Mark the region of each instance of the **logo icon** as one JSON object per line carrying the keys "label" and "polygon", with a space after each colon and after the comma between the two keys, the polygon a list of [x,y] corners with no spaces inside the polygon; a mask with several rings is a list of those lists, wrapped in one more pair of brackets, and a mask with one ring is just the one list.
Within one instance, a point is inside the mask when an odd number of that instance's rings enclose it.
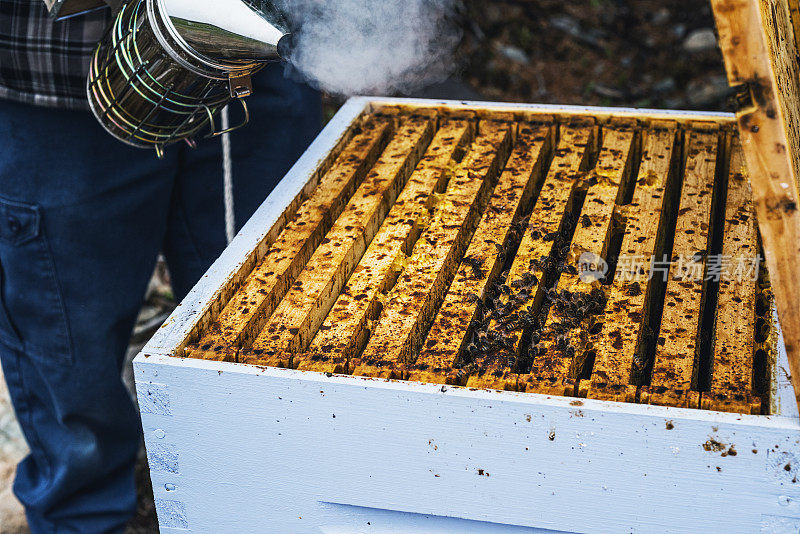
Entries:
{"label": "logo icon", "polygon": [[585,283],[590,283],[604,280],[609,271],[609,265],[602,257],[590,252],[583,252],[579,258],[577,267],[580,280]]}

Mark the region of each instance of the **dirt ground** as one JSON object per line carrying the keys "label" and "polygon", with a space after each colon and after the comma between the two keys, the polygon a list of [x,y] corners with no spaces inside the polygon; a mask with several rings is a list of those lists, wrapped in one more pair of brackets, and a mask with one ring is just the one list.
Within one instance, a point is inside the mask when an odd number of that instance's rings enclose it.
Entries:
{"label": "dirt ground", "polygon": [[488,99],[506,101],[691,109],[727,110],[729,97],[721,54],[715,43],[713,17],[709,3],[695,0],[587,0],[567,3],[561,0],[513,0],[501,1],[467,0],[461,19],[465,34],[458,56],[462,79]]}

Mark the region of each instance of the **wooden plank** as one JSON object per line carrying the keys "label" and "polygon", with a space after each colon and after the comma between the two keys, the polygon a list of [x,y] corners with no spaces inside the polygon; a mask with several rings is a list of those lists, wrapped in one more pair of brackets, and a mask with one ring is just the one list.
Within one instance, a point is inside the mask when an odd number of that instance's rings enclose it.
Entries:
{"label": "wooden plank", "polygon": [[800,35],[800,0],[788,0],[790,11],[791,22],[795,40],[795,47],[797,47],[797,40]]}
{"label": "wooden plank", "polygon": [[191,357],[223,361],[235,361],[240,346],[254,337],[269,317],[343,208],[347,201],[382,151],[394,128],[393,119],[379,117],[364,124],[344,150],[328,173],[320,180],[320,184],[308,200],[301,205],[297,215],[280,234],[263,260],[249,276],[245,284],[225,306],[217,319],[197,344],[197,348],[191,352]]}
{"label": "wooden plank", "polygon": [[555,129],[551,124],[521,124],[516,145],[500,178],[454,280],[435,319],[419,356],[409,368],[409,380],[433,383],[461,383],[461,375],[456,368],[459,355],[468,342],[469,326],[480,314],[474,295],[484,300],[487,287],[501,272],[504,258],[498,249],[506,250],[515,233],[515,225],[519,224],[521,216],[541,189],[555,139]]}
{"label": "wooden plank", "polygon": [[370,119],[371,115],[365,113],[365,104],[357,99],[353,99],[345,104],[283,178],[249,220],[242,227],[234,240],[189,293],[180,306],[146,344],[148,353],[169,353],[179,357],[187,357],[186,348],[197,343],[228,302],[263,258],[288,222],[294,219],[300,206],[315,190],[321,178],[326,175],[360,126]]}
{"label": "wooden plank", "polygon": [[479,135],[471,151],[462,162],[436,210],[431,224],[414,247],[408,266],[401,275],[392,291],[375,328],[361,356],[349,364],[354,374],[373,376],[397,376],[402,373],[402,365],[408,362],[419,349],[426,328],[432,320],[436,309],[441,303],[474,230],[484,202],[491,192],[497,175],[507,159],[512,136],[512,124],[503,122],[482,121],[479,126]]}
{"label": "wooden plank", "polygon": [[[606,314],[595,319],[594,324],[586,325],[588,331],[586,351],[591,353],[599,363],[594,363],[598,372],[609,352],[616,355],[613,366],[620,362],[625,367],[632,367],[632,359],[640,351],[645,332],[645,321],[649,314],[648,306],[654,291],[651,273],[651,259],[663,253],[670,216],[679,179],[675,171],[680,152],[676,144],[676,123],[666,121],[654,124],[645,134],[641,159],[632,201],[621,210],[624,226],[624,233],[614,279],[607,291]],[[636,391],[623,380],[618,386],[602,386],[606,394],[622,400],[631,400]],[[580,396],[587,396],[591,381],[583,381]],[[597,358],[597,348],[602,354]]]}
{"label": "wooden plank", "polygon": [[443,118],[466,111],[475,113],[477,118],[491,120],[500,116],[505,117],[510,116],[518,122],[535,121],[542,116],[553,116],[558,123],[566,123],[591,117],[601,124],[613,119],[624,118],[636,119],[646,127],[652,122],[671,121],[689,127],[699,120],[708,120],[723,125],[735,125],[736,121],[734,115],[723,112],[691,111],[660,109],[584,106],[575,105],[529,104],[525,103],[444,101],[440,100],[417,100],[412,103],[389,98],[370,101],[374,110],[379,111],[398,110],[402,113],[417,112],[422,109],[436,112]]}
{"label": "wooden plank", "polygon": [[[508,295],[502,295],[497,299],[502,307],[513,306],[509,311],[518,313],[531,300],[534,315],[543,298],[544,273],[537,262],[552,255],[567,212],[571,211],[574,200],[574,189],[583,177],[591,158],[598,131],[592,120],[560,127],[560,140],[548,173],[529,220],[529,227],[520,244],[512,266],[506,279],[506,283],[521,281],[525,284],[518,293],[522,295],[524,291],[531,299],[524,298],[516,305],[509,302]],[[509,359],[515,361],[522,332],[518,330],[502,331],[504,344],[512,350],[481,346],[478,352],[464,362],[469,375],[468,386],[476,388],[517,389],[517,375],[509,370]],[[486,327],[476,332],[476,336],[486,335],[488,345],[490,332],[496,333],[500,331],[497,319],[491,319]]]}
{"label": "wooden plank", "polygon": [[[696,408],[700,396],[691,389],[695,374],[706,283],[706,255],[710,245],[710,218],[712,211],[717,166],[724,163],[718,159],[719,134],[710,132],[688,132],[688,154],[683,180],[672,255],[660,329],[658,336],[650,386],[650,394],[645,400],[652,404]],[[630,355],[611,350],[606,342],[602,358],[598,357],[596,365],[602,372],[609,373],[611,366],[618,367],[622,374],[613,375],[612,384],[631,384],[632,366],[621,367],[630,361]]]}
{"label": "wooden plank", "polygon": [[[754,328],[754,375],[757,366],[761,365],[764,371],[763,376],[756,375],[754,389],[758,392],[761,403],[761,413],[765,415],[773,415],[778,414],[792,416],[787,412],[797,410],[789,375],[782,361],[786,356],[780,354],[778,325],[775,319],[775,303],[773,291],[766,268],[762,245],[759,240],[759,250],[761,257],[758,280],[756,287],[756,322]],[[790,395],[785,390],[788,386]],[[784,404],[783,399],[789,404]]]}
{"label": "wooden plank", "polygon": [[521,387],[530,392],[557,395],[574,395],[577,383],[578,365],[582,360],[585,344],[579,345],[581,334],[588,331],[588,323],[598,314],[602,313],[605,296],[599,284],[603,281],[579,271],[584,263],[600,264],[599,260],[609,261],[608,252],[615,226],[614,217],[618,205],[622,203],[630,182],[637,141],[634,121],[617,121],[613,126],[603,128],[603,141],[596,166],[586,181],[588,189],[565,263],[573,268],[562,273],[546,320],[536,350],[531,351],[532,365],[527,375],[520,377]]}
{"label": "wooden plank", "polygon": [[364,347],[369,323],[377,319],[384,296],[395,283],[404,261],[424,228],[437,193],[443,191],[455,171],[458,154],[474,136],[475,122],[467,119],[447,119],[436,134],[425,156],[417,167],[368,249],[313,340],[306,355],[295,358],[295,368],[320,372],[343,372],[346,361]]}
{"label": "wooden plank", "polygon": [[434,131],[432,122],[423,118],[411,118],[403,124],[349,202],[272,315],[264,328],[255,339],[245,358],[240,355],[239,362],[246,363],[257,361],[263,365],[283,366],[287,364],[293,353],[305,350],[333,304],[345,282],[350,276],[377,232],[388,212],[431,141]]}
{"label": "wooden plank", "polygon": [[757,243],[756,226],[751,187],[746,179],[746,170],[741,146],[737,142],[733,150],[727,190],[727,202],[722,253],[718,274],[720,278],[715,330],[715,340],[711,373],[711,391],[702,394],[703,408],[730,412],[760,414],[761,402],[753,393],[753,366],[756,314],[759,252]]}
{"label": "wooden plank", "polygon": [[800,80],[798,76],[797,49],[790,21],[789,9],[784,0],[712,0],[722,50],[730,84],[741,88],[748,101],[737,114],[767,263],[775,294],[796,397],[800,399],[800,308],[797,303],[800,296],[800,149]]}

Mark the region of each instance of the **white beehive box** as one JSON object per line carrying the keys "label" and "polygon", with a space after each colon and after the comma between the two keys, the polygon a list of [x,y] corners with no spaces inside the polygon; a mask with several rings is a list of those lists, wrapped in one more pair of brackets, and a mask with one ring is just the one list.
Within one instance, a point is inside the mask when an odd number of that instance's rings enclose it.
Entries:
{"label": "white beehive box", "polygon": [[[800,419],[790,374],[800,375],[800,82],[794,33],[800,24],[795,0],[712,0],[730,82],[740,90],[738,115],[353,98],[349,101],[135,361],[136,382],[161,532],[396,533],[599,533],[652,532],[797,533],[800,529]],[[615,227],[622,221],[625,252],[740,252],[756,250],[753,211],[758,213],[759,229],[786,343],[770,319],[769,285],[656,282],[634,288],[613,277],[602,280],[608,300],[601,315],[581,311],[581,325],[554,340],[547,331],[563,327],[564,290],[577,287],[576,272],[540,268],[536,254],[564,260],[578,250],[613,260]],[[420,118],[382,118],[381,137],[401,125],[381,160],[383,171],[364,177],[376,140],[360,145],[349,174],[333,172],[361,134],[361,114],[393,108],[418,110]],[[427,146],[453,145],[453,136],[442,135],[442,116],[461,116],[457,138],[473,141],[443,191],[431,188],[444,172],[407,176]],[[428,186],[430,217],[409,218],[398,197],[406,182]],[[511,281],[522,272],[523,289],[493,300],[489,280]],[[507,231],[523,215],[526,195],[537,197],[521,242]],[[483,344],[499,339],[512,358],[494,358]],[[410,248],[390,264],[372,248],[398,253],[399,242]],[[499,312],[521,295],[527,311]],[[492,304],[488,332],[477,303]],[[580,225],[570,222],[573,202],[581,211]],[[512,251],[510,274],[501,271]],[[666,200],[679,190],[680,205]],[[436,168],[439,155],[421,167]],[[542,294],[553,277],[559,285]]]}
{"label": "white beehive box", "polygon": [[[307,194],[344,144],[349,127],[363,113],[387,105],[458,108],[458,103],[356,98],[348,102],[135,361],[136,383],[161,532],[410,533],[484,533],[757,532],[796,533],[800,528],[800,425],[782,340],[777,342],[777,359],[770,367],[769,415],[753,415],[470,388],[303,371],[184,357],[187,345],[198,340],[286,223],[286,214],[296,210],[304,188]],[[731,123],[733,115],[632,110],[464,103],[464,108],[519,113]]]}

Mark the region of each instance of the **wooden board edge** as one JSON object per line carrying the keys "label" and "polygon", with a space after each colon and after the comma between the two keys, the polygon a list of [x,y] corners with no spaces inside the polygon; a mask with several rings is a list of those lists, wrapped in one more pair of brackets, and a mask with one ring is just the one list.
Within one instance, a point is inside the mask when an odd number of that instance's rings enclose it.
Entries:
{"label": "wooden board edge", "polygon": [[790,153],[791,145],[787,131],[786,118],[780,102],[781,97],[770,54],[770,47],[762,30],[766,23],[759,2],[750,0],[711,0],[730,84],[741,89],[743,106],[737,116],[750,179],[753,189],[760,231],[764,244],[767,266],[773,283],[796,399],[800,402],[800,308],[797,304],[800,293],[800,196]]}

